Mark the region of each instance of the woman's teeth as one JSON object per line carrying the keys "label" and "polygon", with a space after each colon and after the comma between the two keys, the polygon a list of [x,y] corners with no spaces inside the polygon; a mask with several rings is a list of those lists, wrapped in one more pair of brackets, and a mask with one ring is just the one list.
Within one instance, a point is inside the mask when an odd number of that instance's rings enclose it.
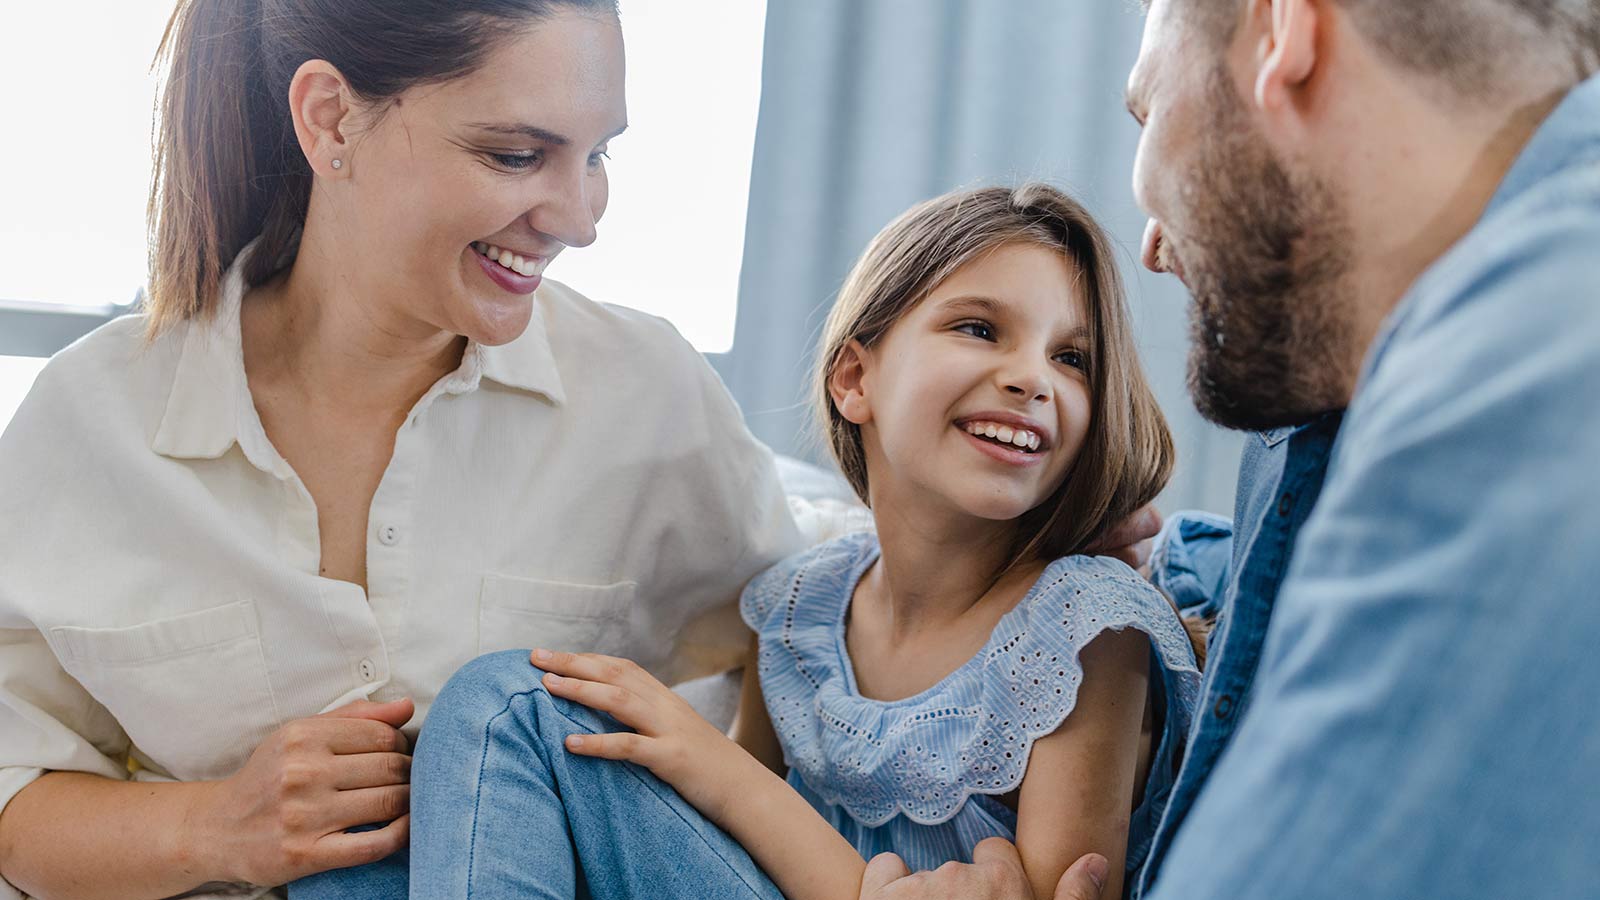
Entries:
{"label": "woman's teeth", "polygon": [[965,425],[965,431],[974,436],[987,438],[1003,444],[1009,444],[1030,452],[1036,451],[1042,442],[1039,435],[1030,431],[990,422],[971,422]]}
{"label": "woman's teeth", "polygon": [[474,250],[481,255],[512,271],[524,276],[530,277],[539,273],[539,268],[536,261],[526,259],[507,250],[479,241],[472,244]]}

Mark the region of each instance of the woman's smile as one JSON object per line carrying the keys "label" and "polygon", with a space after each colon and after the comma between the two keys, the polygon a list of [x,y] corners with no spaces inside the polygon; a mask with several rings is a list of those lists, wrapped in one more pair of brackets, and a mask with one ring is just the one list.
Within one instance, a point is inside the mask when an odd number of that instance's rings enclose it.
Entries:
{"label": "woman's smile", "polygon": [[504,248],[478,241],[472,244],[473,255],[487,276],[497,285],[509,292],[520,295],[532,294],[538,287],[542,279],[542,271],[547,259],[543,257],[526,257]]}

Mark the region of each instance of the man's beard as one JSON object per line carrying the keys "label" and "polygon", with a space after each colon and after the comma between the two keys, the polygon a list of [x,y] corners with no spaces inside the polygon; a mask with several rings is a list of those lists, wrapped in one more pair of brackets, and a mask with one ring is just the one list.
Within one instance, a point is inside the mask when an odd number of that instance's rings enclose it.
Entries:
{"label": "man's beard", "polygon": [[1184,278],[1194,298],[1190,311],[1191,346],[1188,381],[1191,396],[1202,416],[1226,428],[1259,430],[1302,424],[1319,414],[1345,407],[1355,358],[1348,279],[1352,229],[1334,194],[1318,178],[1289,171],[1253,126],[1226,72],[1214,74],[1210,94],[1216,117],[1214,137],[1204,140],[1181,244],[1163,249],[1177,251]]}

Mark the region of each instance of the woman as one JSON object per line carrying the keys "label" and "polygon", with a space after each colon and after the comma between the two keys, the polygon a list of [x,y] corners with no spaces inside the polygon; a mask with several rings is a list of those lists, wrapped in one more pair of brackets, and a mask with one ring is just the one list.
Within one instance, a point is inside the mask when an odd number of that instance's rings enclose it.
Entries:
{"label": "woman", "polygon": [[733,603],[748,577],[798,548],[771,462],[704,361],[662,321],[593,303],[540,276],[563,247],[589,245],[607,200],[606,143],[625,127],[622,40],[613,0],[189,0],[180,5],[163,46],[172,61],[158,136],[150,301],[144,315],[115,321],[62,353],[46,368],[0,443],[0,874],[14,888],[41,896],[156,898],[192,891],[253,897],[315,873],[391,858],[407,844],[409,745],[441,685],[465,662],[498,649],[549,646],[633,656],[670,683],[728,664],[745,642]]}

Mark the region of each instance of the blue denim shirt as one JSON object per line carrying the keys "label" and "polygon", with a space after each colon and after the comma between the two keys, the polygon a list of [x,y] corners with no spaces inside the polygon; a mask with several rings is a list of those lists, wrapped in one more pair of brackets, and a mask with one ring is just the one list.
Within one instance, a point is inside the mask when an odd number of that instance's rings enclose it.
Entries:
{"label": "blue denim shirt", "polygon": [[1300,534],[1272,612],[1248,704],[1163,853],[1151,898],[1346,900],[1355,897],[1595,897],[1600,884],[1600,492],[1600,89],[1598,77],[1572,91],[1527,145],[1478,224],[1411,287],[1372,348],[1332,452],[1322,494]]}
{"label": "blue denim shirt", "polygon": [[1332,445],[1343,415],[1332,412],[1304,426],[1249,436],[1242,456],[1233,522],[1201,512],[1173,515],[1157,541],[1151,568],[1154,581],[1173,598],[1185,615],[1215,616],[1200,700],[1188,748],[1141,875],[1129,896],[1141,896],[1156,879],[1165,853],[1246,708],[1270,617],[1298,533],[1319,496]]}

